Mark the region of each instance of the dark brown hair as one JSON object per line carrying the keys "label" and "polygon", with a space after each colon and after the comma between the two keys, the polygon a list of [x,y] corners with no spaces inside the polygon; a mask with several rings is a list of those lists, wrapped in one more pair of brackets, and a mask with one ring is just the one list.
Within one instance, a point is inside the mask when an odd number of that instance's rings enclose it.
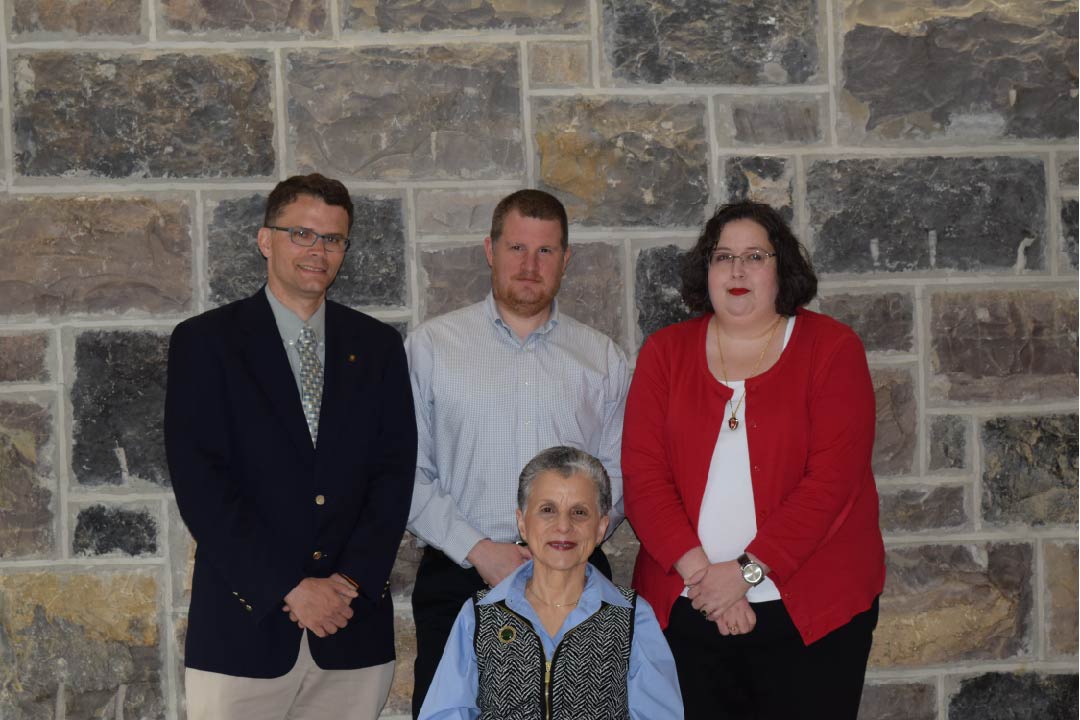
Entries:
{"label": "dark brown hair", "polygon": [[523,189],[506,196],[497,205],[493,213],[490,235],[493,241],[498,241],[502,233],[505,219],[510,212],[515,210],[523,217],[542,220],[559,220],[562,233],[561,243],[564,250],[568,247],[568,221],[565,207],[556,197],[544,191],[533,189]]}
{"label": "dark brown hair", "polygon": [[269,196],[264,217],[264,226],[274,225],[278,217],[287,205],[292,204],[300,195],[307,195],[321,200],[328,205],[341,207],[346,210],[348,217],[348,225],[350,232],[353,223],[354,209],[348,190],[340,181],[328,178],[318,173],[305,175],[296,175],[278,183]]}
{"label": "dark brown hair", "polygon": [[805,248],[797,239],[780,213],[767,204],[744,201],[720,206],[706,224],[694,247],[684,256],[681,269],[681,296],[692,312],[707,312],[713,310],[708,290],[709,263],[724,226],[730,222],[745,219],[754,221],[766,230],[776,256],[778,287],[776,302],[776,313],[787,316],[795,314],[796,309],[809,303],[816,295],[817,279]]}

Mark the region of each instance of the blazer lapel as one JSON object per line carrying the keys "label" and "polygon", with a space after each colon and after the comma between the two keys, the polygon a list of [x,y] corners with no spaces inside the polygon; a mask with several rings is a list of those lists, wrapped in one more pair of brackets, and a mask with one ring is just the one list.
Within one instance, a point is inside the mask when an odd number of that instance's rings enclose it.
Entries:
{"label": "blazer lapel", "polygon": [[301,405],[300,397],[287,355],[268,301],[263,289],[249,299],[241,315],[241,355],[256,384],[269,400],[276,418],[281,424],[297,449],[307,461],[311,460],[314,450]]}

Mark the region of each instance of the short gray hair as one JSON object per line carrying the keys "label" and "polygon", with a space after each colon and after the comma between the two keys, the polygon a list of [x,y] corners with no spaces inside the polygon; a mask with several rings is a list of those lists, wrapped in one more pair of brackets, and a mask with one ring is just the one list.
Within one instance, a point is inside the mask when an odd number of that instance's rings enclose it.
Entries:
{"label": "short gray hair", "polygon": [[541,474],[552,470],[565,479],[579,473],[592,481],[597,493],[597,504],[601,516],[606,516],[611,508],[611,487],[609,477],[602,463],[589,453],[572,447],[564,446],[555,446],[542,451],[533,458],[524,468],[519,476],[518,497],[518,506],[523,513],[526,509],[528,498],[531,493],[533,481]]}

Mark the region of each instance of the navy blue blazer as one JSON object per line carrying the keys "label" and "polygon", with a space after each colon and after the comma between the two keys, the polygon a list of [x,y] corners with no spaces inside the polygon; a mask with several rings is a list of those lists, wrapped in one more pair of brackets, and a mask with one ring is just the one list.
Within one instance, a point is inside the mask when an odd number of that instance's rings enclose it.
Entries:
{"label": "navy blue blazer", "polygon": [[284,596],[305,577],[326,577],[339,571],[358,583],[360,596],[351,603],[354,615],[347,627],[323,640],[308,632],[314,662],[324,669],[356,669],[394,660],[393,613],[388,580],[407,521],[415,472],[416,427],[405,353],[399,333],[384,323],[327,300],[324,384],[317,449],[311,443],[296,383],[268,301],[261,289],[256,295],[181,322],[170,341],[165,416],[165,440],[170,474],[180,513],[197,543],[185,652],[187,667],[237,676],[271,678],[286,674],[296,662],[302,632],[282,610]]}

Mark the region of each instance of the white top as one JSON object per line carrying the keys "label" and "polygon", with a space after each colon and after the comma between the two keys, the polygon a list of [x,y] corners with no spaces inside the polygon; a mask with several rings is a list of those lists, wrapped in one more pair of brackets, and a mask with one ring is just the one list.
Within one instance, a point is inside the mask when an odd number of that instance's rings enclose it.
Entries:
{"label": "white top", "polygon": [[[699,517],[698,534],[703,548],[711,563],[734,560],[743,553],[757,533],[756,516],[745,421],[746,409],[750,401],[748,396],[737,410],[738,428],[733,432],[725,420],[721,426],[714,449]],[[771,578],[765,577],[761,584],[748,590],[746,597],[752,603],[779,600],[781,595]],[[733,391],[732,403],[738,403],[744,389],[744,381],[731,381],[726,383]],[[782,349],[786,346],[794,329],[795,315],[787,320]],[[729,404],[725,416],[729,418],[731,409]]]}

